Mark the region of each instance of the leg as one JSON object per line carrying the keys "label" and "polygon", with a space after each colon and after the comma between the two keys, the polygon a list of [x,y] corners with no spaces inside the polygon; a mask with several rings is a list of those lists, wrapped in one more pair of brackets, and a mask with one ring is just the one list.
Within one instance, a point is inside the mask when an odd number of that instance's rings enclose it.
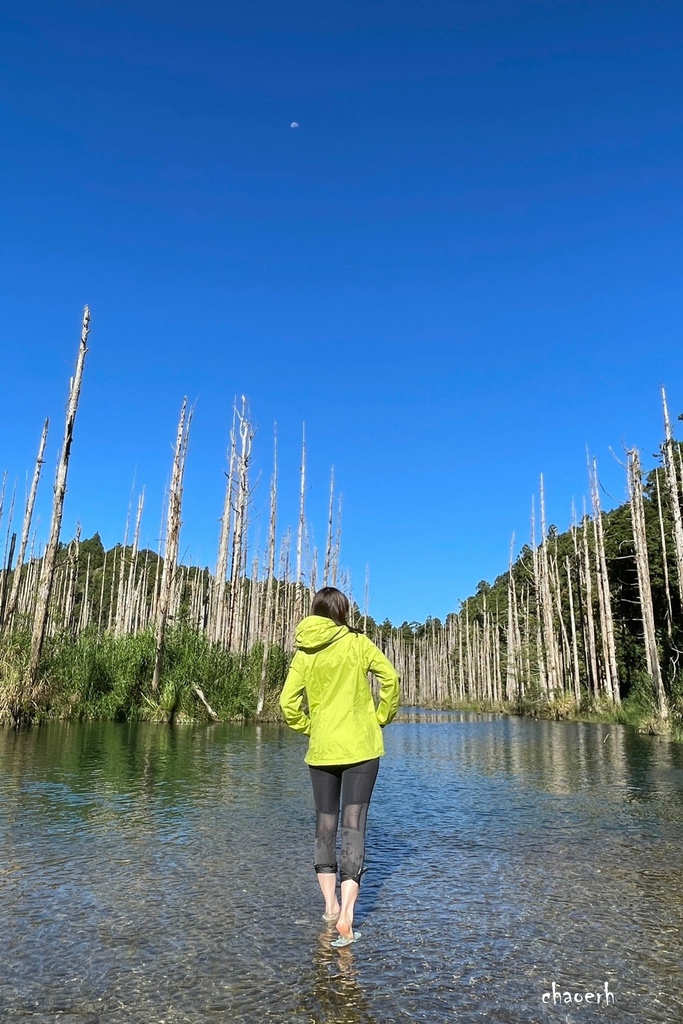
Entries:
{"label": "leg", "polygon": [[341,887],[342,903],[337,929],[342,937],[351,937],[353,933],[353,916],[363,870],[364,854],[364,841],[367,813],[379,766],[379,757],[344,769],[342,787],[342,837],[341,860]]}
{"label": "leg", "polygon": [[359,893],[359,883],[351,879],[346,879],[341,884],[341,910],[336,924],[336,928],[342,938],[350,938],[360,933],[354,933],[353,928],[353,920],[355,904]]}
{"label": "leg", "polygon": [[336,893],[336,887],[337,877],[336,872],[317,871],[317,878],[325,903],[324,919],[329,922],[336,921],[339,915],[340,908]]}
{"label": "leg", "polygon": [[316,829],[314,853],[314,865],[321,891],[325,900],[325,918],[332,919],[337,916],[340,910],[336,895],[336,877],[337,873],[336,852],[336,842],[341,790],[341,770],[336,768],[309,766],[316,810]]}

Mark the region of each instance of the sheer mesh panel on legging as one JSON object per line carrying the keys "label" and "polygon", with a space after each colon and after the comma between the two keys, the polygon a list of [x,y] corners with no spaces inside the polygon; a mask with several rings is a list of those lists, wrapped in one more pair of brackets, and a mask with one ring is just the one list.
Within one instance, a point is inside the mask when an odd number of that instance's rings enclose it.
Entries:
{"label": "sheer mesh panel on legging", "polygon": [[378,769],[379,758],[347,766],[310,766],[316,811],[316,831],[314,861],[316,871],[320,873],[336,873],[337,867],[336,852],[336,837],[341,797],[341,846],[340,869],[341,880],[352,879],[359,883],[362,875],[365,849],[364,840],[368,808]]}

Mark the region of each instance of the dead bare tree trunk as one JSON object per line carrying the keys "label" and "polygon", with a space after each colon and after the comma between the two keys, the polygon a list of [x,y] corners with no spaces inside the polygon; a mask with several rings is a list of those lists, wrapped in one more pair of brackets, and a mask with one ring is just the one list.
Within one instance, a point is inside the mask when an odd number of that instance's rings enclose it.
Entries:
{"label": "dead bare tree trunk", "polygon": [[574,697],[578,708],[580,702],[580,673],[576,626],[574,608],[572,574],[569,556],[566,556],[565,562],[569,603],[571,635],[571,647],[573,674]]}
{"label": "dead bare tree trunk", "polygon": [[4,568],[1,575],[0,586],[0,624],[5,619],[5,612],[6,600],[9,578],[12,568],[14,553],[16,542],[16,533],[12,533],[11,537],[6,544],[6,555]]}
{"label": "dead bare tree trunk", "polygon": [[268,660],[275,634],[275,619],[273,613],[275,578],[276,537],[277,511],[277,438],[274,437],[274,462],[271,483],[268,558],[265,605],[263,620],[262,636],[263,648],[260,683],[257,704],[257,715],[262,713],[265,702]]}
{"label": "dead bare tree trunk", "polygon": [[462,614],[457,615],[458,627],[458,693],[460,702],[465,700],[465,668],[463,646],[463,635]]}
{"label": "dead bare tree trunk", "polygon": [[665,391],[662,386],[662,398],[665,430],[664,455],[664,461],[673,521],[673,536],[679,591],[679,600],[683,605],[683,523],[681,509],[678,475],[674,456],[675,444],[670,423]]}
{"label": "dead bare tree trunk", "polygon": [[587,633],[586,640],[593,693],[597,697],[599,690],[599,679],[597,657],[597,650],[592,593],[592,574],[589,551],[588,538],[588,518],[584,505],[583,528],[583,549],[584,579],[586,595],[585,603]]}
{"label": "dead bare tree trunk", "polygon": [[591,465],[589,461],[589,477],[591,490],[594,527],[594,540],[596,552],[596,563],[603,644],[603,654],[605,665],[605,679],[607,695],[615,704],[620,705],[620,698],[614,627],[606,559],[602,515],[600,504],[597,468],[597,462],[594,458]]}
{"label": "dead bare tree trunk", "polygon": [[323,586],[327,587],[330,582],[330,578],[332,563],[333,537],[334,494],[334,466],[331,471],[328,520],[325,556],[323,574]]}
{"label": "dead bare tree trunk", "polygon": [[237,488],[232,546],[231,583],[230,589],[227,646],[231,650],[235,647],[237,637],[237,647],[241,646],[241,636],[246,569],[247,525],[250,492],[249,483],[249,470],[254,432],[250,422],[246,400],[243,396],[241,412],[237,414],[239,421],[240,445],[236,466]]}
{"label": "dead bare tree trunk", "polygon": [[370,595],[370,568],[369,564],[366,564],[364,595],[363,629],[363,632],[367,632],[367,624]]}
{"label": "dead bare tree trunk", "polygon": [[39,481],[44,461],[44,452],[48,434],[49,420],[45,419],[31,486],[26,505],[19,550],[12,588],[5,612],[4,623],[11,627],[17,604],[23,565],[28,542]]}
{"label": "dead bare tree trunk", "polygon": [[229,465],[221,523],[218,554],[215,575],[213,582],[211,621],[211,639],[216,643],[223,643],[226,616],[225,612],[226,598],[227,575],[230,543],[230,528],[232,513],[232,503],[234,476],[236,461],[236,442],[235,425],[237,412],[235,404],[233,410],[233,419],[230,434]]}
{"label": "dead bare tree trunk", "polygon": [[309,596],[308,601],[309,607],[317,590],[318,556],[318,549],[314,545],[310,560],[310,568],[308,586],[308,592]]}
{"label": "dead bare tree trunk", "polygon": [[540,485],[541,540],[540,553],[540,601],[547,668],[548,686],[551,698],[556,694],[560,687],[557,645],[555,633],[552,600],[545,513],[544,482],[541,474]]}
{"label": "dead bare tree trunk", "polygon": [[555,536],[555,553],[551,560],[551,569],[556,613],[560,628],[561,644],[558,670],[563,692],[567,690],[567,681],[570,675],[570,650],[569,641],[563,615],[562,600],[558,561],[558,547],[557,536]]}
{"label": "dead bare tree trunk", "polygon": [[493,629],[493,644],[494,672],[494,688],[495,694],[494,698],[497,703],[501,703],[503,698],[502,689],[501,655],[499,605],[497,597],[496,600],[496,610]]}
{"label": "dead bare tree trunk", "polygon": [[115,590],[117,566],[117,549],[114,549],[112,556],[112,573],[109,594],[109,604],[108,615],[107,632],[112,632],[113,618],[115,607],[115,602],[114,598]]}
{"label": "dead bare tree trunk", "polygon": [[474,668],[469,617],[469,601],[465,601],[465,644],[466,666],[466,682],[468,695],[473,698],[475,681],[474,676]]}
{"label": "dead bare tree trunk", "polygon": [[145,497],[144,487],[139,495],[131,559],[125,593],[123,623],[123,632],[130,633],[133,629],[133,624],[135,612],[136,594],[136,580],[138,560],[141,523]]}
{"label": "dead bare tree trunk", "polygon": [[124,604],[125,585],[127,577],[125,572],[126,566],[126,555],[127,551],[129,534],[133,495],[131,491],[127,513],[124,537],[124,541],[121,547],[119,565],[120,563],[118,586],[116,600],[116,609],[114,619],[114,632],[115,636],[120,636],[124,633],[123,622],[125,609]]}
{"label": "dead bare tree trunk", "polygon": [[516,620],[516,593],[513,572],[513,560],[514,538],[513,534],[510,546],[508,577],[508,607],[507,652],[506,698],[509,702],[520,696],[520,688],[519,661],[517,640],[518,636],[518,626]]}
{"label": "dead bare tree trunk", "polygon": [[12,526],[14,515],[14,510],[16,495],[17,482],[15,481],[11,499],[4,547],[5,563],[3,567],[0,571],[0,629],[4,620],[4,614],[10,574],[12,570],[13,558],[16,545],[16,533],[12,533]]}
{"label": "dead bare tree trunk", "polygon": [[181,523],[183,480],[192,414],[192,410],[187,411],[187,399],[183,399],[176,440],[172,475],[169,492],[166,537],[161,583],[157,605],[155,662],[152,683],[152,690],[157,693],[159,686],[167,622],[177,564]]}
{"label": "dead bare tree trunk", "polygon": [[105,586],[107,559],[107,553],[105,549],[103,562],[101,584],[99,601],[98,622],[98,637],[101,637],[102,631],[103,611]]}
{"label": "dead bare tree trunk", "polygon": [[341,492],[338,498],[335,545],[332,554],[331,567],[331,585],[336,587],[338,580],[341,542],[342,522],[342,495]]}
{"label": "dead bare tree trunk", "polygon": [[291,587],[290,582],[290,555],[292,543],[291,528],[288,528],[281,542],[280,555],[280,578],[281,582],[278,588],[277,599],[280,604],[281,644],[287,651],[293,646],[294,638],[294,626],[290,612]]}
{"label": "dead bare tree trunk", "polygon": [[162,505],[159,533],[159,543],[156,562],[151,612],[150,621],[156,621],[162,575],[162,557],[161,553],[166,544],[166,538],[164,530],[164,510]]}
{"label": "dead bare tree trunk", "polygon": [[546,673],[546,664],[542,630],[543,614],[541,593],[542,589],[539,548],[536,546],[535,523],[535,504],[532,497],[531,531],[532,535],[532,555],[534,586],[536,609],[536,641],[539,688],[542,693],[548,694],[548,681]]}
{"label": "dead bare tree trunk", "polygon": [[667,604],[666,615],[666,623],[667,633],[670,639],[672,636],[673,612],[669,579],[668,560],[668,555],[663,516],[659,476],[658,469],[655,474],[658,514],[658,518],[660,530],[660,539],[662,551],[662,561],[666,600]]}
{"label": "dead bare tree trunk", "polygon": [[296,621],[300,620],[302,616],[303,580],[302,567],[302,557],[305,526],[305,489],[306,467],[306,448],[305,423],[302,428],[302,442],[300,476],[300,492],[299,515],[297,535],[296,564],[295,591],[295,609],[294,616]]}
{"label": "dead bare tree trunk", "polygon": [[37,685],[39,666],[45,635],[63,512],[69,461],[74,427],[81,387],[90,325],[90,311],[87,305],[84,310],[79,350],[76,365],[75,374],[70,383],[70,391],[62,450],[56,474],[50,533],[42,565],[32,632],[31,650],[28,671],[28,683],[30,695],[34,692]]}
{"label": "dead bare tree trunk", "polygon": [[90,577],[91,555],[88,553],[86,568],[84,587],[81,606],[79,614],[77,629],[78,634],[82,633],[90,623],[91,609],[89,601]]}
{"label": "dead bare tree trunk", "polygon": [[661,673],[657,645],[649,566],[643,498],[642,475],[638,451],[634,448],[627,451],[628,467],[628,480],[638,582],[642,612],[647,672],[653,684],[660,719],[664,722],[668,719],[668,705]]}
{"label": "dead bare tree trunk", "polygon": [[4,505],[6,487],[7,479],[7,471],[4,471],[2,479],[2,484],[0,488],[0,525],[2,524]]}

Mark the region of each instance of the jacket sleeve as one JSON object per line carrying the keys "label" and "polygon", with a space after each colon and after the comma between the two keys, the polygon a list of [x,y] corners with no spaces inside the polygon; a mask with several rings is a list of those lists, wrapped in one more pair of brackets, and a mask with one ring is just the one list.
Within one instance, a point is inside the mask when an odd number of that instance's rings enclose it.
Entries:
{"label": "jacket sleeve", "polygon": [[380,698],[377,710],[377,720],[382,727],[390,723],[393,719],[398,709],[400,700],[399,677],[394,667],[378,647],[368,639],[368,663],[367,670],[373,673],[380,682]]}
{"label": "jacket sleeve", "polygon": [[303,712],[302,704],[305,685],[302,670],[301,659],[303,655],[299,651],[294,655],[280,698],[279,703],[287,725],[296,731],[310,736],[311,728],[311,719]]}

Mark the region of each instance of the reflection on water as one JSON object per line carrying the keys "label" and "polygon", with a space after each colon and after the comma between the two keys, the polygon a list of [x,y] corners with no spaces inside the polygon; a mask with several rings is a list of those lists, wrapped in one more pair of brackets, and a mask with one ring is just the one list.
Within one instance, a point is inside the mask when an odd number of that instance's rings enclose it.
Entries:
{"label": "reflection on water", "polygon": [[[369,817],[368,868],[359,905],[360,943],[342,950],[332,949],[311,864],[313,815],[302,739],[277,726],[171,728],[146,725],[52,725],[26,734],[0,730],[0,1020],[9,1024],[56,1021],[68,1024],[160,1024],[281,1021],[296,1024],[355,1024],[580,1021],[601,1015],[624,1024],[683,1020],[682,944],[683,897],[683,748],[610,725],[534,722],[491,715],[425,712],[408,715],[385,732],[388,755],[382,765]],[[554,981],[559,991],[582,994],[610,986],[616,1006],[550,1005],[542,999]]]}

